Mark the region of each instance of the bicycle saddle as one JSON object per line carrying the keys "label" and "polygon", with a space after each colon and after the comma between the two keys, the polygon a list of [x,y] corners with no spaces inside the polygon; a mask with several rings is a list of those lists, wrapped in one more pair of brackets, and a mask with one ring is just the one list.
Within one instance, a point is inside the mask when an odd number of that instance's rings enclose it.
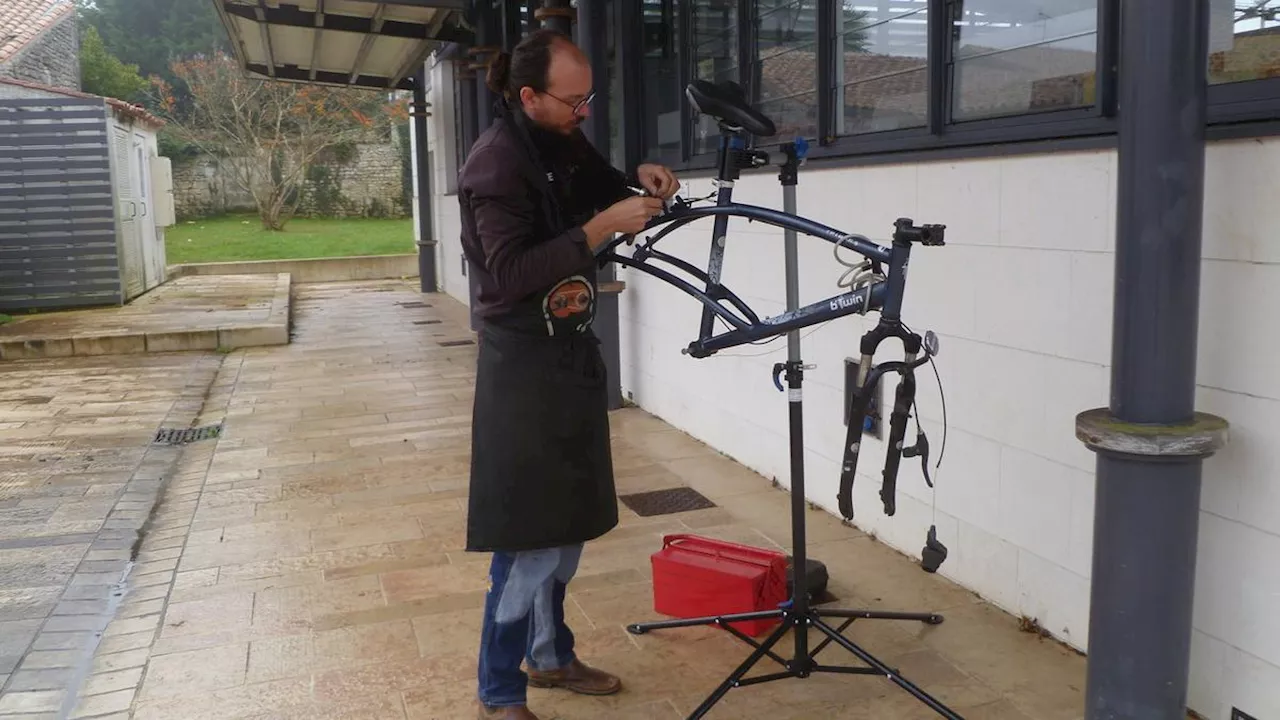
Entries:
{"label": "bicycle saddle", "polygon": [[695,80],[686,87],[686,94],[692,105],[699,113],[707,115],[727,125],[744,130],[753,135],[760,136],[772,136],[777,132],[774,123],[750,105],[742,89],[737,83],[730,81],[714,84],[704,80]]}

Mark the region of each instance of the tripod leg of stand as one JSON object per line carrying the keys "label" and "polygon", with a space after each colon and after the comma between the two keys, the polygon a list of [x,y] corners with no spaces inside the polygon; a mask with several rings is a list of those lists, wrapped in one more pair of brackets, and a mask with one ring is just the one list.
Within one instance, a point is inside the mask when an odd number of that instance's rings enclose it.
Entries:
{"label": "tripod leg of stand", "polygon": [[793,625],[793,620],[790,615],[786,615],[777,629],[742,663],[718,686],[714,692],[709,696],[688,716],[688,720],[693,720],[703,717],[729,690],[738,685],[743,676],[762,658],[769,653],[773,645],[777,643]]}
{"label": "tripod leg of stand", "polygon": [[783,617],[784,613],[782,610],[765,610],[753,612],[657,621],[627,625],[628,632],[639,635],[651,630],[698,626],[703,625],[720,625],[742,621]]}
{"label": "tripod leg of stand", "polygon": [[911,682],[855,644],[820,619],[814,619],[814,625],[836,643],[856,656],[880,674],[886,677],[932,709],[947,720],[963,720],[963,718]]}
{"label": "tripod leg of stand", "polygon": [[874,619],[912,621],[918,621],[932,625],[937,625],[942,623],[944,619],[942,615],[934,613],[885,611],[837,609],[820,609],[815,611],[815,614],[821,617],[833,617],[855,619]]}

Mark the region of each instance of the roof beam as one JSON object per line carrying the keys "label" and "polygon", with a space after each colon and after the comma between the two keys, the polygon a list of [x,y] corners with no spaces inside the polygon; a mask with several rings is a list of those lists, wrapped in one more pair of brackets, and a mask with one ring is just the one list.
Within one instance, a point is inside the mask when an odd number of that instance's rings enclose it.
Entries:
{"label": "roof beam", "polygon": [[384,20],[384,15],[386,7],[383,3],[378,3],[371,19],[371,31],[363,39],[352,65],[350,76],[351,82],[360,76],[360,69],[364,64],[375,40],[381,30]]}
{"label": "roof beam", "polygon": [[[472,33],[464,29],[448,24],[439,27],[435,34],[431,34],[431,26],[421,23],[396,20],[383,20],[375,33],[373,18],[329,13],[323,13],[323,26],[326,31],[337,31],[421,40],[438,40],[442,42],[466,43],[472,41]],[[297,5],[281,5],[277,7],[258,8],[227,0],[223,0],[222,5],[227,14],[268,25],[277,25],[313,29],[317,28],[315,13],[301,10]],[[411,4],[400,0],[397,4]]]}
{"label": "roof beam", "polygon": [[[352,80],[347,72],[322,71],[314,71],[314,78],[310,71],[291,66],[278,66],[274,75],[279,80],[312,82],[325,85],[362,87],[386,91],[388,89],[409,90],[413,88],[413,77],[407,77],[395,84],[391,84],[391,78],[377,75],[361,75]],[[258,63],[249,63],[244,68],[251,73],[266,74],[267,70],[265,65]]]}
{"label": "roof beam", "polygon": [[[429,8],[451,10],[466,10],[468,7],[468,0],[394,0],[388,4],[415,7]],[[355,2],[363,2],[368,3],[383,2],[386,0],[352,0]]]}
{"label": "roof beam", "polygon": [[254,9],[254,13],[259,24],[259,28],[267,63],[267,67],[270,77],[274,78],[276,69],[275,67],[274,50],[272,44],[268,25],[265,21],[265,13],[267,9],[265,4],[265,0],[258,0],[258,4]]}
{"label": "roof beam", "polygon": [[325,12],[324,10],[325,0],[317,0],[316,9],[314,16],[314,23],[315,29],[310,66],[309,79],[314,81],[316,78],[316,70],[319,60],[325,23]]}

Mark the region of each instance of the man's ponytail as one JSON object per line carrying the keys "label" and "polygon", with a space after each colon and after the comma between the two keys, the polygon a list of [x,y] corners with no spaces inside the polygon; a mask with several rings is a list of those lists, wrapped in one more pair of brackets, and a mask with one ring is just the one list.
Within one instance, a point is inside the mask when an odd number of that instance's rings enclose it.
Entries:
{"label": "man's ponytail", "polygon": [[572,41],[569,36],[554,30],[544,28],[532,32],[518,43],[511,52],[500,52],[490,61],[486,76],[486,85],[495,94],[516,102],[522,88],[529,87],[538,92],[545,92],[548,72],[555,47],[561,43],[573,47]]}
{"label": "man's ponytail", "polygon": [[486,86],[494,93],[500,96],[506,95],[510,78],[511,57],[510,53],[500,52],[490,61],[486,77]]}

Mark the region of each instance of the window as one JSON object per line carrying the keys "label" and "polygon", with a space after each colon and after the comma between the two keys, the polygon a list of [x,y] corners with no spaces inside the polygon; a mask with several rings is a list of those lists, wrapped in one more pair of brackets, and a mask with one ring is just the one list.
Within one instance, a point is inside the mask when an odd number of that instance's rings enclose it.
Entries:
{"label": "window", "polygon": [[682,121],[685,111],[684,92],[680,62],[688,54],[681,49],[679,13],[676,0],[646,0],[642,5],[643,30],[640,48],[644,67],[642,75],[643,97],[644,147],[647,155],[659,162],[674,164],[682,161]]}
{"label": "window", "polygon": [[952,121],[958,121],[1088,106],[1095,102],[1098,0],[964,0],[953,24],[954,47]]}
{"label": "window", "polygon": [[814,140],[819,134],[818,72],[818,44],[817,29],[820,25],[817,0],[755,0],[755,65],[753,82],[754,102],[757,108],[775,123],[778,138],[788,139],[799,136]]}
{"label": "window", "polygon": [[922,128],[927,125],[929,85],[928,52],[928,0],[888,0],[880,3],[842,2],[837,20],[836,104],[835,135],[854,135],[909,128]]}
{"label": "window", "polygon": [[1210,28],[1208,78],[1211,85],[1236,83],[1280,77],[1280,0],[1210,0]]}
{"label": "window", "polygon": [[[628,63],[622,72],[642,74],[619,93],[619,116],[644,124],[643,130],[624,129],[629,146],[642,145],[647,156],[690,169],[709,167],[715,157],[720,135],[713,120],[694,114],[683,91],[693,79],[738,82],[779,131],[769,143],[801,136],[811,140],[810,157],[816,159],[1060,139],[1114,136],[1117,128],[1121,0],[643,0],[635,17],[618,26],[619,32],[632,34],[643,63]],[[1280,0],[1205,0],[1210,20],[1208,70],[1209,125],[1222,136],[1245,137],[1280,119]]]}
{"label": "window", "polygon": [[[737,0],[693,0],[688,3],[692,53],[691,60],[692,78],[717,83],[727,80],[742,82],[739,64],[739,20]],[[720,140],[717,122],[707,117],[698,115],[693,120],[691,155],[717,152]]]}

